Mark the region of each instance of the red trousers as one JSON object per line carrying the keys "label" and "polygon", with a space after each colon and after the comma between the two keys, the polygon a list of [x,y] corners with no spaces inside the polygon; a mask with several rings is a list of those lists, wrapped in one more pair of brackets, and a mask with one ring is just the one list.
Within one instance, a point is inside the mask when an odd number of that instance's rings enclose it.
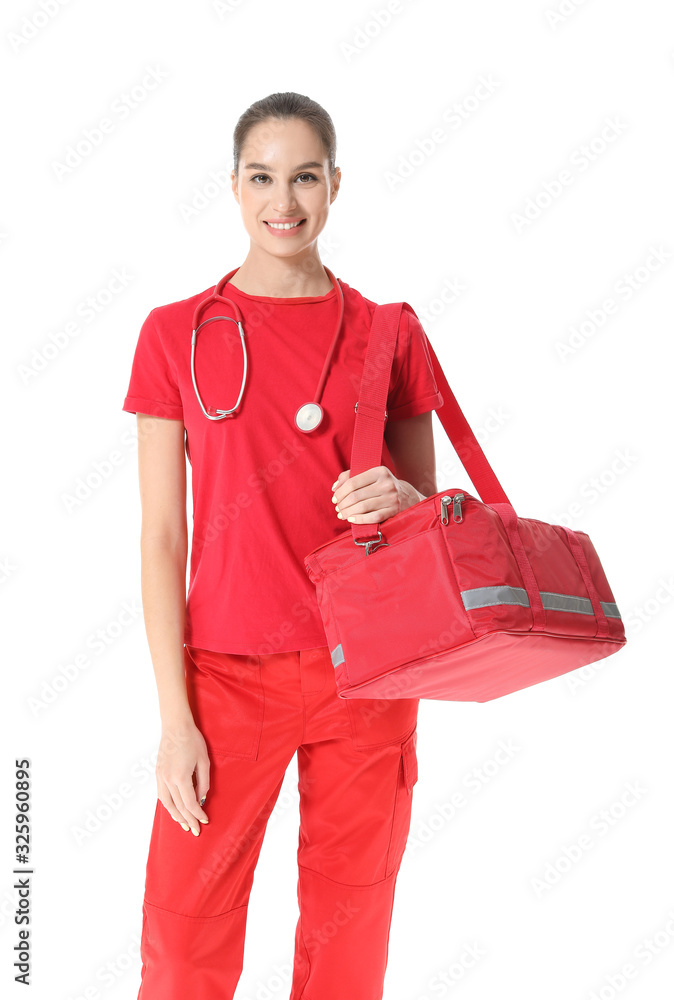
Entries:
{"label": "red trousers", "polygon": [[267,822],[278,797],[289,762],[297,751],[300,824],[297,856],[299,917],[296,927],[291,1000],[381,1000],[396,879],[409,833],[413,788],[417,775],[416,738],[418,699],[339,699],[328,647],[259,655],[221,653],[185,646],[185,676],[194,719],[207,744],[211,763],[210,787],[204,808],[209,818],[197,837],[181,828],[157,799],[147,862],[141,940],[142,972],[138,1000],[232,1000],[242,969],[248,900]]}

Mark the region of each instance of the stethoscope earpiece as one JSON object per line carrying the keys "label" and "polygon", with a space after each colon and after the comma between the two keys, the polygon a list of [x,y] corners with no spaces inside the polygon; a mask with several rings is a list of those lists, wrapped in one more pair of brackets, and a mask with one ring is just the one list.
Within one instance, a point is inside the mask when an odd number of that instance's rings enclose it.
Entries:
{"label": "stethoscope earpiece", "polygon": [[[203,413],[210,420],[220,420],[233,415],[239,407],[242,397],[247,375],[247,354],[241,313],[236,303],[222,295],[222,289],[239,268],[235,268],[219,281],[214,292],[197,305],[193,319],[191,345],[191,367],[193,384],[196,396]],[[197,384],[195,365],[195,356],[197,335],[201,327],[219,318],[236,323],[239,330],[243,354],[244,364],[240,391],[234,407],[228,410],[221,410],[211,406],[207,410],[202,401]],[[344,298],[341,286],[331,271],[324,266],[338,294],[338,319],[332,342],[321,373],[314,400],[301,405],[295,413],[295,424],[300,431],[310,432],[321,424],[325,412],[318,401],[321,397],[341,328],[344,311]],[[210,317],[202,323],[198,323],[199,316],[206,306],[216,301],[227,304],[235,314],[236,320],[230,316]]]}

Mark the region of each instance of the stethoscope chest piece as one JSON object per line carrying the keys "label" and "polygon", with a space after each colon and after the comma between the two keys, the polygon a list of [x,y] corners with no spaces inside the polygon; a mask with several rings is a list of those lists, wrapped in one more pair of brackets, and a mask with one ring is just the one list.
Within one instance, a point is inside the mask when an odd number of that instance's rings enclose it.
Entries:
{"label": "stethoscope chest piece", "polygon": [[298,429],[307,432],[312,430],[321,423],[323,416],[323,410],[319,403],[312,402],[303,404],[296,412],[295,417],[295,422]]}

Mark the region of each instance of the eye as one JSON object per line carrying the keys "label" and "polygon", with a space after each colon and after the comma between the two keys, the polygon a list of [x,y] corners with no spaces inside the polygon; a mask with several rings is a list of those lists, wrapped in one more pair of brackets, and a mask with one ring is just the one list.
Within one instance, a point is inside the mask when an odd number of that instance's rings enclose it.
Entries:
{"label": "eye", "polygon": [[[312,180],[317,180],[316,176],[311,173],[303,173],[298,175],[297,179],[302,178],[307,178],[311,181]],[[254,182],[261,178],[269,179],[268,175],[262,174],[257,174],[250,178],[251,182]],[[261,184],[257,186],[266,186]]]}

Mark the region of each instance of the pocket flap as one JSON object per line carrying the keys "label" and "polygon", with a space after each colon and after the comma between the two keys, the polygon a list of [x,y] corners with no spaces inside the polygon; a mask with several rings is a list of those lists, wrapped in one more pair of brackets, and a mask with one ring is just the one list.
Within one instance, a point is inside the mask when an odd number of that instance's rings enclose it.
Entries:
{"label": "pocket flap", "polygon": [[402,758],[405,781],[408,792],[411,792],[414,785],[417,781],[418,777],[418,764],[416,751],[417,741],[417,729],[415,728],[408,738],[402,743]]}

